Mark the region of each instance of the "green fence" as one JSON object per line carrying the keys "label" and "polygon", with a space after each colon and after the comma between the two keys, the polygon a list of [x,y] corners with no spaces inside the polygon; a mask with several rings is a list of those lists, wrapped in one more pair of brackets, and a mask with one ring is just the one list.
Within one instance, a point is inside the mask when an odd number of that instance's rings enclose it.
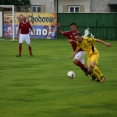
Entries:
{"label": "green fence", "polygon": [[[73,22],[75,22],[77,24],[78,28],[82,34],[83,36],[84,34],[84,32],[88,27],[89,29],[90,34],[94,35],[95,38],[106,39],[113,40],[117,40],[117,13],[58,13],[58,21],[61,25],[61,28],[63,31],[70,30],[69,25]],[[60,35],[58,35],[58,38],[66,38]]]}

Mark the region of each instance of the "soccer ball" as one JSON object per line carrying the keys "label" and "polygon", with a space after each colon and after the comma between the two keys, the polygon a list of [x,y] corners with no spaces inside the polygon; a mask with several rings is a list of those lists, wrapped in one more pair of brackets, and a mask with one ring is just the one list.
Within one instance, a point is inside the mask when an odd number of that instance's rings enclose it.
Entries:
{"label": "soccer ball", "polygon": [[73,79],[75,77],[75,73],[73,71],[69,71],[67,74],[68,78]]}

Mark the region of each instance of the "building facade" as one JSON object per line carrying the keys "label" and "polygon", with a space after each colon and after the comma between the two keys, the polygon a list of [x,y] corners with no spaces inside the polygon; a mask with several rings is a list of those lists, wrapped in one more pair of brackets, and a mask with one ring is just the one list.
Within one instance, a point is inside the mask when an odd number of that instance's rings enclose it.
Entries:
{"label": "building facade", "polygon": [[39,1],[35,0],[31,0],[32,6],[32,11],[35,12],[35,11],[40,12],[57,12],[57,4],[58,6],[58,12],[61,13],[66,13],[75,12],[73,13],[80,12],[90,12],[90,6],[91,8],[90,0],[58,0],[58,3],[57,0],[37,0]]}
{"label": "building facade", "polygon": [[91,0],[91,12],[117,12],[117,0]]}
{"label": "building facade", "polygon": [[30,0],[32,5],[31,9],[30,10],[34,12],[56,12],[58,11],[60,13],[83,13],[98,12],[117,12],[117,0]]}

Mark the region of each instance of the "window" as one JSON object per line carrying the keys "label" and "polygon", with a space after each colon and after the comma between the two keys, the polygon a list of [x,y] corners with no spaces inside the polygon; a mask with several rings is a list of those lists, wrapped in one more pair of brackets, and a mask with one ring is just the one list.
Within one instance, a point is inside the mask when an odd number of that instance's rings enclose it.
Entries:
{"label": "window", "polygon": [[32,11],[35,12],[41,12],[41,6],[32,6]]}
{"label": "window", "polygon": [[111,12],[117,12],[117,6],[115,5],[116,6],[111,6],[110,8]]}
{"label": "window", "polygon": [[69,12],[72,13],[76,13],[80,12],[80,7],[78,6],[69,6]]}

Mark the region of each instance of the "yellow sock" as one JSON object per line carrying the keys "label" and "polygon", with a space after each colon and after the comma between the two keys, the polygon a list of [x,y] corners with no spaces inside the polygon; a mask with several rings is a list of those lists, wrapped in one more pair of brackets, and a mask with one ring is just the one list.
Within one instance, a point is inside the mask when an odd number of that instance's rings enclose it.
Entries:
{"label": "yellow sock", "polygon": [[91,72],[91,76],[93,76],[97,78],[99,80],[101,80],[101,78],[99,74],[94,71],[93,72],[92,74]]}
{"label": "yellow sock", "polygon": [[103,75],[98,67],[97,68],[96,64],[93,70],[100,76],[100,79]]}

